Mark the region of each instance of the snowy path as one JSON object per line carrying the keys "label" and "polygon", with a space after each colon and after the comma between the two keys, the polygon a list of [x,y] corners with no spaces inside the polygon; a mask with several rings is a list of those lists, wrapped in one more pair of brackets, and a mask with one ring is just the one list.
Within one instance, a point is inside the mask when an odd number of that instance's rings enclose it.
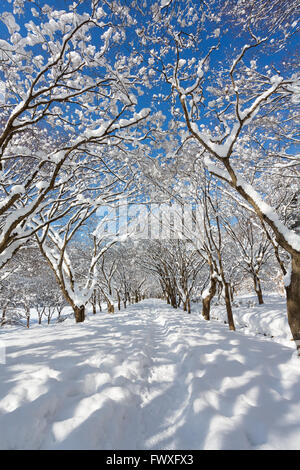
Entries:
{"label": "snowy path", "polygon": [[207,323],[196,314],[188,315],[179,310],[175,311],[161,301],[149,300],[114,315],[98,314],[79,326],[70,322],[46,327],[36,327],[27,331],[14,330],[2,332],[0,338],[6,342],[7,365],[0,365],[0,448],[7,449],[214,449],[300,449],[300,361],[294,355],[292,349],[262,337],[251,337],[235,332],[229,332],[225,326],[217,323]]}

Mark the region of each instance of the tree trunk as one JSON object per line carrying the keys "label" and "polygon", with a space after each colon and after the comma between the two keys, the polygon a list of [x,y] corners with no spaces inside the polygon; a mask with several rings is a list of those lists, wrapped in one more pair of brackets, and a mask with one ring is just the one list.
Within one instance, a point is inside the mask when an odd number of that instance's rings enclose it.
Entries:
{"label": "tree trunk", "polygon": [[26,321],[27,319],[26,324],[27,328],[31,327],[30,326],[30,307],[25,307],[26,315]]}
{"label": "tree trunk", "polygon": [[226,282],[224,287],[225,293],[225,301],[227,313],[227,316],[229,327],[230,330],[235,331],[235,327],[234,322],[232,310],[230,298],[230,294],[229,287],[228,283]]}
{"label": "tree trunk", "polygon": [[1,323],[4,323],[6,319],[6,313],[7,307],[5,307],[7,306],[3,307],[2,314],[2,318]]}
{"label": "tree trunk", "polygon": [[260,305],[263,304],[264,304],[264,302],[261,288],[259,286],[259,288],[256,292],[258,299],[258,301]]}
{"label": "tree trunk", "polygon": [[298,353],[298,356],[300,356],[300,255],[294,255],[291,260],[292,266],[289,286],[286,286],[287,300],[287,308],[288,320],[292,335],[295,342]]}
{"label": "tree trunk", "polygon": [[218,301],[219,303],[222,295],[223,289],[223,282],[219,282],[218,285]]}
{"label": "tree trunk", "polygon": [[208,295],[202,299],[202,314],[205,320],[210,320],[210,311],[211,301],[215,295],[216,291],[216,287],[217,283],[216,279],[214,277],[210,279],[210,286]]}
{"label": "tree trunk", "polygon": [[174,294],[172,294],[171,299],[171,303],[172,307],[176,309],[177,307],[176,295]]}
{"label": "tree trunk", "polygon": [[98,298],[98,303],[99,311],[102,312],[102,308],[100,295]]}
{"label": "tree trunk", "polygon": [[73,308],[75,316],[75,319],[76,323],[84,322],[85,318],[85,306],[79,306],[81,307],[76,306],[74,307]]}
{"label": "tree trunk", "polygon": [[96,291],[94,290],[90,301],[92,305],[92,311],[95,316],[96,313],[96,304],[97,298]]}
{"label": "tree trunk", "polygon": [[230,298],[232,303],[234,299],[234,295],[235,291],[234,287],[230,284]]}
{"label": "tree trunk", "polygon": [[107,313],[114,313],[114,305],[108,301],[107,302]]}
{"label": "tree trunk", "polygon": [[209,321],[210,319],[210,305],[211,303],[210,296],[206,296],[206,297],[202,299],[202,315],[205,320]]}
{"label": "tree trunk", "polygon": [[263,304],[264,304],[263,297],[260,280],[258,276],[256,274],[254,277],[254,288],[257,295],[258,301],[260,305]]}

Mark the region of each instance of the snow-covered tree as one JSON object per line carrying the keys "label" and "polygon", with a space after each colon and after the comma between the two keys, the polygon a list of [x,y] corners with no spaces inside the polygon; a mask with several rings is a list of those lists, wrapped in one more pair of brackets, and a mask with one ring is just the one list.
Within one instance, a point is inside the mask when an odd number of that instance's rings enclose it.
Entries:
{"label": "snow-covered tree", "polygon": [[253,217],[251,218],[248,213],[239,211],[237,215],[238,218],[236,223],[232,223],[227,219],[225,222],[225,228],[227,232],[232,239],[235,247],[240,256],[240,263],[244,271],[250,275],[253,281],[254,289],[257,295],[259,304],[263,304],[263,295],[261,283],[261,273],[265,265],[273,252],[271,244],[262,228]]}
{"label": "snow-covered tree", "polygon": [[[125,143],[132,147],[134,139],[140,140],[149,129],[147,119],[151,111],[138,106],[137,89],[139,83],[138,70],[139,58],[137,53],[123,48],[124,54],[120,53],[120,45],[126,41],[126,28],[133,23],[127,8],[121,10],[118,16],[108,8],[99,6],[97,2],[85,3],[83,12],[80,3],[66,3],[67,10],[60,10],[46,4],[38,8],[30,3],[25,2],[17,5],[7,4],[8,11],[2,13],[0,19],[6,27],[6,34],[0,41],[0,75],[5,84],[5,101],[1,104],[0,153],[1,187],[0,222],[1,233],[0,242],[0,264],[5,264],[37,227],[30,227],[30,223],[40,212],[56,202],[58,206],[71,199],[65,184],[70,183],[70,192],[75,180],[83,182],[87,171],[98,171],[93,167],[96,158],[98,164],[102,157],[101,151],[106,145],[124,148]],[[54,220],[64,215],[64,210],[54,215]],[[41,225],[49,223],[47,218]],[[18,15],[13,13],[16,8]]]}
{"label": "snow-covered tree", "polygon": [[288,319],[293,337],[300,354],[300,239],[298,234],[286,224],[271,199],[272,191],[268,183],[269,172],[276,174],[278,178],[293,178],[299,167],[299,158],[294,147],[298,141],[296,132],[297,108],[299,101],[299,77],[295,71],[295,35],[297,31],[297,0],[269,2],[262,0],[199,3],[191,0],[186,2],[156,2],[151,9],[151,21],[146,28],[140,28],[138,32],[142,44],[147,45],[148,69],[154,87],[162,81],[166,84],[160,88],[161,100],[169,98],[171,111],[175,119],[186,122],[186,133],[181,133],[182,144],[193,139],[198,146],[200,158],[204,160],[208,172],[232,189],[271,231],[277,243],[290,255],[291,263],[286,283]]}

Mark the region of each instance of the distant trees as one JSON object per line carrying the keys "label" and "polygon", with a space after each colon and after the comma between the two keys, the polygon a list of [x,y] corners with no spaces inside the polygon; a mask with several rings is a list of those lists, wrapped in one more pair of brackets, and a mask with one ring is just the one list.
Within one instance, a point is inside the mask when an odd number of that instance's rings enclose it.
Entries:
{"label": "distant trees", "polygon": [[36,312],[34,316],[37,316],[38,324],[42,324],[42,319],[48,317],[48,324],[55,313],[59,316],[63,308],[66,304],[61,294],[57,284],[48,266],[41,256],[37,247],[32,245],[20,249],[17,253],[6,266],[6,275],[2,273],[2,278],[0,284],[0,307],[2,311],[2,315],[1,324],[14,323],[25,324],[28,328],[30,325],[32,309]]}
{"label": "distant trees", "polygon": [[238,217],[236,223],[230,223],[227,219],[225,226],[226,231],[233,240],[235,248],[238,250],[240,258],[240,263],[243,270],[252,278],[255,292],[256,292],[259,304],[263,304],[263,295],[261,281],[261,274],[265,265],[272,254],[272,246],[265,233],[254,217],[244,212],[239,211]]}
{"label": "distant trees", "polygon": [[160,284],[163,296],[172,307],[177,308],[181,305],[184,311],[191,313],[191,302],[199,284],[203,282],[200,276],[205,267],[205,263],[199,256],[193,245],[187,240],[173,239],[175,240],[156,240],[146,243],[144,250],[140,257],[139,262],[145,271],[154,274],[157,278]]}

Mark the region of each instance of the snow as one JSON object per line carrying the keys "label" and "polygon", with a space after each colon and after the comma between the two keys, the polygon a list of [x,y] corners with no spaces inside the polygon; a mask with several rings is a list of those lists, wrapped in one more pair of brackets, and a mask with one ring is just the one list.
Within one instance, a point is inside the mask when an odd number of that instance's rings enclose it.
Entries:
{"label": "snow", "polygon": [[294,231],[290,229],[282,223],[274,209],[265,202],[256,190],[239,175],[238,176],[236,185],[242,187],[243,189],[259,208],[261,212],[269,218],[273,222],[277,229],[291,247],[296,251],[300,251],[300,236]]}
{"label": "snow", "polygon": [[48,185],[47,181],[41,180],[43,181],[38,181],[36,184],[36,188],[40,190],[41,190],[48,187]]}
{"label": "snow", "polygon": [[[281,296],[275,293],[270,293],[263,295],[265,304],[258,305],[256,296],[250,295],[239,296],[233,304],[233,312],[236,329],[241,329],[244,333],[251,335],[262,335],[273,338],[276,341],[288,347],[293,346],[291,332],[288,323],[286,312],[286,301],[285,296]],[[213,306],[212,318],[216,319],[223,322],[227,320],[226,308],[223,305]]]}
{"label": "snow", "polygon": [[204,73],[203,70],[203,60],[201,60],[197,69],[197,74],[198,78],[202,79],[200,78],[202,78]]}
{"label": "snow", "polygon": [[68,55],[68,57],[74,68],[78,67],[82,64],[82,60],[80,55],[75,51],[71,51]]}
{"label": "snow", "polygon": [[186,60],[184,59],[180,59],[178,62],[178,68],[181,68],[182,67],[186,64]]}
{"label": "snow", "polygon": [[203,300],[204,299],[210,294],[210,286],[208,286],[203,292],[201,296]]}
{"label": "snow", "polygon": [[[258,112],[262,103],[268,99],[279,87],[283,83],[283,78],[275,74],[270,80],[272,86],[264,92],[259,95],[250,106],[242,110],[238,107],[237,115],[238,121],[233,124],[232,128],[228,134],[223,136],[219,140],[225,142],[221,144],[212,141],[212,139],[207,135],[199,131],[197,124],[192,122],[190,126],[194,134],[197,134],[206,148],[211,150],[219,159],[224,159],[230,156],[230,151],[238,137],[242,126],[242,121],[249,124]],[[193,86],[186,90],[180,89],[180,99],[184,100],[186,94],[193,90]],[[200,65],[197,72],[198,77],[202,78],[202,66]],[[233,64],[231,71],[232,72],[237,62],[236,60]],[[247,45],[243,47],[246,50],[249,46]],[[236,93],[238,90],[235,86]]]}
{"label": "snow", "polygon": [[208,171],[215,174],[221,178],[227,180],[225,181],[230,181],[230,176],[225,167],[224,168],[224,169],[217,167],[215,163],[207,156],[205,156],[203,160],[206,167]]}
{"label": "snow", "polygon": [[[236,175],[237,178],[236,183],[236,187],[241,187],[249,197],[250,197],[261,212],[263,214],[272,222],[278,231],[286,241],[290,245],[292,249],[299,252],[300,250],[300,237],[294,230],[290,229],[282,223],[279,217],[274,209],[270,205],[266,203],[260,195],[251,184],[247,183],[241,175]],[[215,163],[208,157],[204,157],[204,163],[209,172],[213,173],[223,179],[229,182],[232,180],[229,174],[226,169],[222,169],[215,165]]]}
{"label": "snow", "polygon": [[254,112],[259,108],[260,104],[264,101],[276,91],[276,90],[283,81],[283,77],[277,76],[279,75],[275,75],[269,80],[272,84],[272,86],[267,90],[256,98],[256,99],[252,104],[251,106],[247,108],[242,111],[239,111],[239,116],[241,120],[244,120],[249,118],[252,117],[253,113]]}
{"label": "snow", "polygon": [[198,134],[205,146],[210,149],[220,158],[226,158],[228,155],[230,149],[236,139],[240,129],[240,123],[235,123],[232,128],[231,132],[229,134],[225,139],[224,144],[220,144],[213,142],[205,133],[200,133],[198,128],[195,123],[191,123],[191,127],[193,132]]}
{"label": "snow", "polygon": [[160,8],[163,8],[169,6],[171,2],[171,0],[161,0],[161,3]]}
{"label": "snow", "polygon": [[51,154],[48,158],[48,160],[53,162],[54,163],[59,164],[65,157],[65,152],[61,150],[62,151],[56,151]]}
{"label": "snow", "polygon": [[13,14],[9,12],[3,12],[1,16],[1,19],[2,21],[6,26],[10,34],[14,34],[15,32],[20,30],[20,26],[16,23],[15,18]]}
{"label": "snow", "polygon": [[103,313],[89,316],[86,322],[77,325],[70,319],[62,323],[25,329],[8,328],[0,330],[0,337],[6,348],[6,364],[0,364],[0,428],[6,431],[1,433],[0,448],[5,449],[292,449],[300,449],[300,377],[299,360],[294,354],[293,344],[286,346],[268,338],[246,335],[240,332],[230,332],[225,325],[215,321],[207,322],[196,312],[189,315],[179,309],[175,310],[161,301],[153,299],[144,301],[114,315]]}
{"label": "snow", "polygon": [[23,194],[25,193],[25,189],[24,185],[15,185],[11,187],[10,191],[10,195],[12,196],[18,194]]}
{"label": "snow", "polygon": [[290,262],[286,273],[283,279],[284,285],[286,287],[288,287],[289,286],[291,282],[292,268],[292,263]]}

